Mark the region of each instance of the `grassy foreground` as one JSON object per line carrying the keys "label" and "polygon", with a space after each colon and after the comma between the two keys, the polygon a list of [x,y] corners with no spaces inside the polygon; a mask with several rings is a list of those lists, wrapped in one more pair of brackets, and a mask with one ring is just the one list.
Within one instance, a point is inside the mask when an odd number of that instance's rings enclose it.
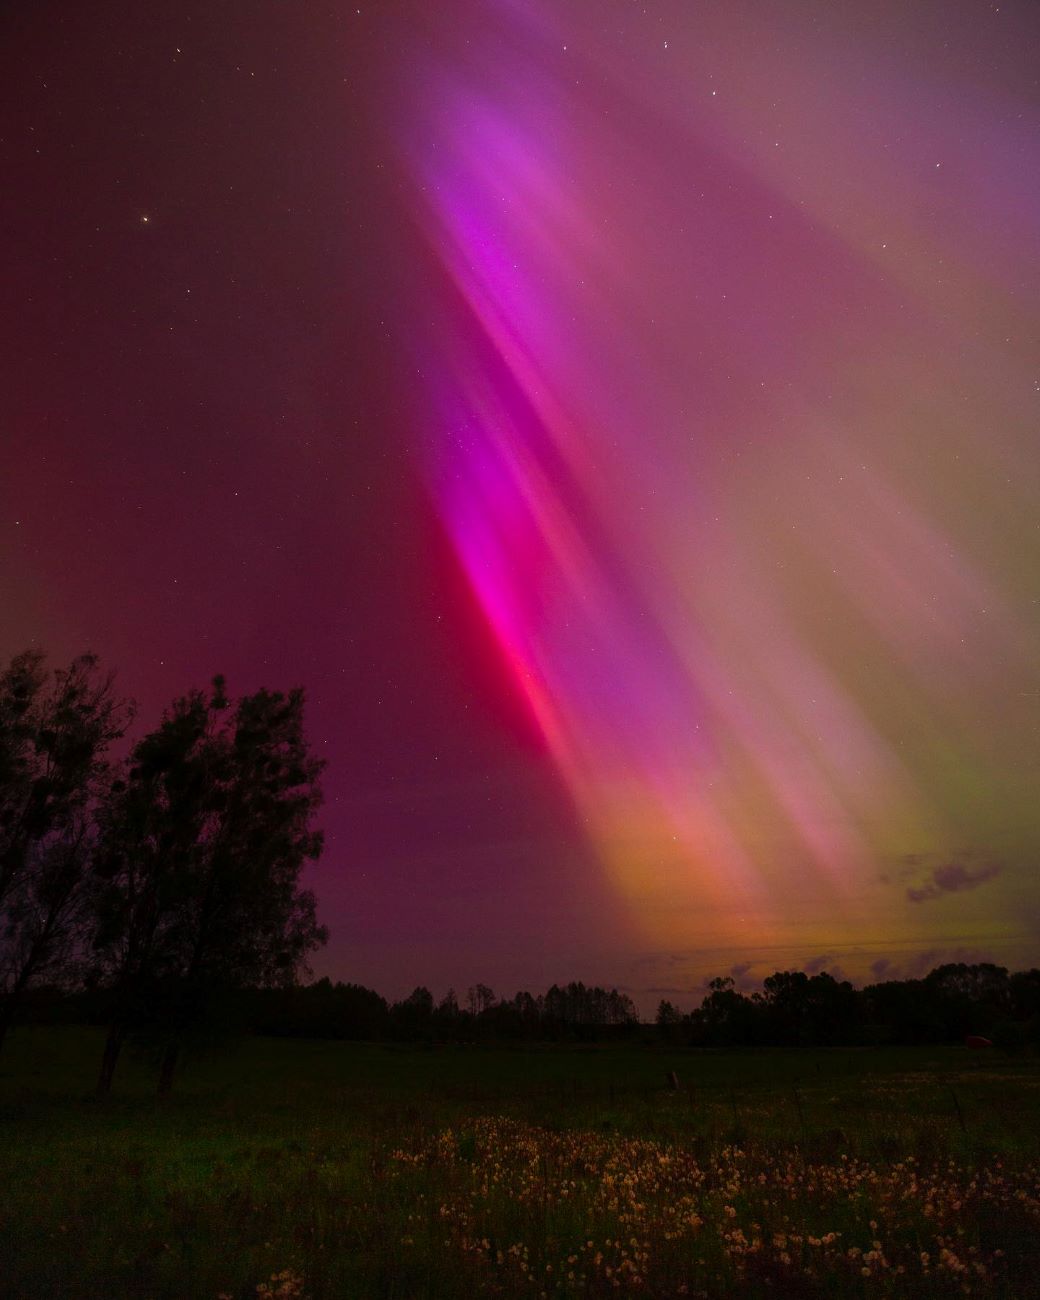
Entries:
{"label": "grassy foreground", "polygon": [[14,1033],[0,1062],[0,1293],[8,1297],[309,1297],[313,1298],[604,1295],[1040,1297],[1040,1061],[947,1049],[700,1053],[658,1048],[435,1049],[246,1039],[222,1055],[190,1061],[173,1096],[161,1104],[141,1063],[125,1062],[113,1097],[100,1104],[89,1095],[101,1041],[89,1030],[23,1029]]}

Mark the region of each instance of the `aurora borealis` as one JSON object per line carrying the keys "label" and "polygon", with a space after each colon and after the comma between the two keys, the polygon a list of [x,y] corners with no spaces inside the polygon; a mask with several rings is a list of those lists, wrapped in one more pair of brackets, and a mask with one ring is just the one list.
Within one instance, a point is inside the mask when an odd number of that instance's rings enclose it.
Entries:
{"label": "aurora borealis", "polygon": [[501,990],[571,977],[619,984],[647,1005],[660,993],[693,1000],[705,976],[733,970],[750,984],[779,966],[907,975],[967,954],[1016,966],[1040,961],[1040,106],[1034,69],[1040,17],[1033,5],[469,0],[272,11],[182,4],[157,16],[108,0],[85,15],[48,3],[3,23],[25,53],[4,118],[4,229],[16,263],[7,325],[0,650],[38,641],[60,657],[90,644],[149,708],[218,670],[240,685],[303,683],[314,737],[328,757],[327,852],[314,880],[333,939],[321,967],[392,993],[486,980]]}

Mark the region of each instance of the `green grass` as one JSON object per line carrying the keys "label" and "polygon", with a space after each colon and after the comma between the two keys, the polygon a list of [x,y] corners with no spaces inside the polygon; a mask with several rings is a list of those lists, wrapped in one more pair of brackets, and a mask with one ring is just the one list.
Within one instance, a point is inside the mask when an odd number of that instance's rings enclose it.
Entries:
{"label": "green grass", "polygon": [[[14,1032],[0,1060],[0,1293],[6,1296],[254,1297],[260,1294],[329,1298],[587,1294],[828,1295],[1040,1295],[1040,1062],[953,1049],[697,1052],[654,1047],[420,1048],[244,1038],[221,1053],[189,1060],[171,1098],[158,1102],[150,1069],[132,1057],[121,1064],[114,1095],[102,1103],[92,1097],[101,1035],[83,1029],[24,1029]],[[681,1088],[665,1083],[674,1068]]]}

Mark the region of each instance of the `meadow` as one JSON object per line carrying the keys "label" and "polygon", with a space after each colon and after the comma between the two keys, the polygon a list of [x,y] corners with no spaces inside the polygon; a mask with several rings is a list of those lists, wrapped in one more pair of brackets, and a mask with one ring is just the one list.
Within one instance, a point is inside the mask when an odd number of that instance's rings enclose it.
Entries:
{"label": "meadow", "polygon": [[517,1296],[930,1296],[1040,1297],[1040,1062],[1034,1055],[1003,1056],[958,1048],[696,1051],[659,1045],[431,1048],[249,1038],[188,1061],[173,1096],[159,1102],[148,1063],[130,1058],[120,1069],[113,1096],[100,1103],[91,1094],[101,1038],[89,1028],[16,1029],[0,1059],[0,1291],[5,1297],[310,1298]]}

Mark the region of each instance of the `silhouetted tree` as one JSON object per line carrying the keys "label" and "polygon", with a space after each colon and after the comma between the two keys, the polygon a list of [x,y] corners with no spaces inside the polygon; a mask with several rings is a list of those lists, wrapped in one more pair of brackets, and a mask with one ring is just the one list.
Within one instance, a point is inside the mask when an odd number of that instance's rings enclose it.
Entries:
{"label": "silhouetted tree", "polygon": [[468,1008],[472,1016],[479,1017],[495,1005],[495,995],[492,989],[487,985],[479,983],[469,988],[467,996]]}
{"label": "silhouetted tree", "polygon": [[391,1014],[399,1033],[405,1037],[417,1037],[429,1034],[434,1012],[434,1001],[432,993],[424,986],[419,986],[406,998],[392,1008]]}
{"label": "silhouetted tree", "polygon": [[638,1017],[631,999],[616,989],[607,990],[598,986],[587,987],[580,981],[570,983],[562,988],[554,984],[538,1002],[542,1029],[551,1036],[594,1037],[601,1027],[619,1027],[638,1024]]}
{"label": "silhouetted tree", "polygon": [[256,1033],[278,1036],[348,1039],[372,1039],[380,1037],[387,1028],[388,1008],[384,999],[374,991],[356,984],[333,983],[326,977],[311,984],[247,989],[240,991],[234,999],[239,1020]]}
{"label": "silhouetted tree", "polygon": [[606,996],[606,1004],[607,1024],[615,1026],[633,1026],[639,1024],[639,1018],[635,1005],[629,996],[620,992],[616,989],[612,989]]}
{"label": "silhouetted tree", "polygon": [[101,675],[95,656],[81,655],[67,668],[47,673],[42,652],[29,651],[15,657],[0,677],[0,1039],[2,1043],[19,1003],[35,979],[61,980],[82,939],[86,919],[94,806],[108,778],[107,748],[123,733],[132,713],[128,705],[114,699],[111,676]]}
{"label": "silhouetted tree", "polygon": [[259,691],[230,706],[219,677],[208,695],[196,691],[172,704],[158,727],[134,746],[125,779],[115,783],[105,815],[97,871],[105,886],[98,892],[97,973],[112,994],[112,1017],[98,1088],[107,1093],[124,1039],[129,1032],[150,1033],[162,1047],[160,1092],[169,1090],[184,1036],[225,992],[248,985],[291,984],[308,953],[325,941],[327,933],[316,923],[314,897],[297,884],[304,864],[320,855],[323,837],[310,825],[320,801],[320,762],[310,756],[303,730],[303,693]]}
{"label": "silhouetted tree", "polygon": [[706,998],[689,1019],[695,1038],[715,1047],[730,1047],[739,1043],[758,1043],[758,1014],[753,1001],[738,992],[731,976],[725,975],[708,981]]}
{"label": "silhouetted tree", "polygon": [[801,971],[775,972],[763,981],[763,993],[753,1000],[761,1007],[763,1036],[767,1042],[797,1045],[828,1045],[851,1040],[862,1018],[858,996],[850,982],[836,980],[827,971],[810,976]]}
{"label": "silhouetted tree", "polygon": [[937,991],[921,979],[906,980],[890,980],[866,987],[861,996],[866,1006],[868,1017],[877,1024],[882,1039],[902,1044],[912,1044],[941,1040],[945,1037]]}
{"label": "silhouetted tree", "polygon": [[528,991],[520,991],[513,1000],[513,1004],[521,1031],[525,1036],[532,1037],[538,1032],[541,1019],[537,1000]]}
{"label": "silhouetted tree", "polygon": [[454,988],[449,988],[437,1006],[434,1013],[434,1031],[439,1038],[451,1041],[458,1041],[468,1020],[461,1011]]}
{"label": "silhouetted tree", "polygon": [[350,1039],[372,1039],[380,1036],[385,1030],[388,1019],[389,1009],[385,1000],[376,992],[357,983],[336,984],[336,1024],[342,1037]]}
{"label": "silhouetted tree", "polygon": [[1011,995],[1007,969],[992,963],[967,964],[963,963],[949,963],[933,969],[924,981],[937,996],[945,1037],[953,1037],[990,1032],[994,1024],[1007,1015],[1011,1004]]}
{"label": "silhouetted tree", "polygon": [[1040,969],[1033,969],[1014,973],[1009,979],[1009,990],[1012,1006],[1012,1012],[1016,1018],[1023,1020],[1031,1020],[1040,1018]]}
{"label": "silhouetted tree", "polygon": [[660,1036],[666,1042],[674,1041],[678,1038],[684,1019],[682,1013],[669,1000],[663,999],[659,1003],[655,1018],[655,1022]]}

